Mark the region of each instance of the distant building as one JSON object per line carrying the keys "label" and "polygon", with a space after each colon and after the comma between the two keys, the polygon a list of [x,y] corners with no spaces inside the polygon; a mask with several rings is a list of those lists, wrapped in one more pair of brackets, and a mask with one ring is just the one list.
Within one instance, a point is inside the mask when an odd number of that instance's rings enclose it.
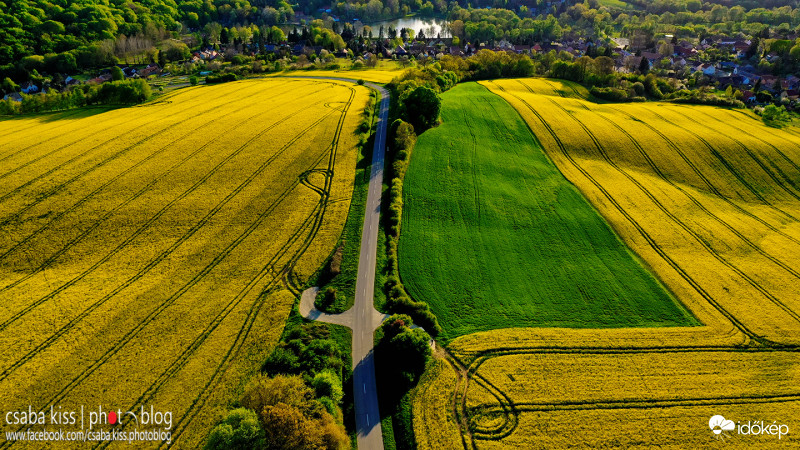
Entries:
{"label": "distant building", "polygon": [[4,96],[3,100],[9,100],[13,101],[20,102],[23,100],[21,95],[20,94],[15,92],[15,93],[8,94]]}

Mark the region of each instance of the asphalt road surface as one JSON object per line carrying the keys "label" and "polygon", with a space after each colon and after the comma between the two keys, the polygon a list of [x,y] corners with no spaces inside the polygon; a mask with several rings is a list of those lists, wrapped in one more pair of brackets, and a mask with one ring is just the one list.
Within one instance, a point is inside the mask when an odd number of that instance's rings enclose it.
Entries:
{"label": "asphalt road surface", "polygon": [[[322,313],[314,308],[314,300],[319,288],[312,288],[305,291],[301,299],[300,312],[306,318],[349,326],[352,330],[353,341],[352,348],[354,397],[358,446],[359,450],[378,450],[384,448],[379,413],[373,350],[374,332],[386,316],[374,309],[374,290],[380,211],[380,206],[385,152],[388,127],[389,93],[383,87],[370,83],[364,84],[380,92],[381,96],[378,127],[376,132],[368,193],[362,235],[354,306],[344,313],[335,315]],[[351,82],[351,79],[327,78]]]}

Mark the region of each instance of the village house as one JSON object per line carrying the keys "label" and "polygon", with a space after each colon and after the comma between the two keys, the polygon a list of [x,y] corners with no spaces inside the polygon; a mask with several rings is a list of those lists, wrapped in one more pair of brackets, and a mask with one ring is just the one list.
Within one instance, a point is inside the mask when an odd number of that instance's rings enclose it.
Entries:
{"label": "village house", "polygon": [[8,94],[4,96],[3,100],[9,100],[17,102],[21,102],[23,100],[21,94],[14,92],[15,93]]}
{"label": "village house", "polygon": [[32,82],[27,82],[22,85],[20,89],[21,92],[27,94],[33,94],[39,92],[39,87],[35,84]]}

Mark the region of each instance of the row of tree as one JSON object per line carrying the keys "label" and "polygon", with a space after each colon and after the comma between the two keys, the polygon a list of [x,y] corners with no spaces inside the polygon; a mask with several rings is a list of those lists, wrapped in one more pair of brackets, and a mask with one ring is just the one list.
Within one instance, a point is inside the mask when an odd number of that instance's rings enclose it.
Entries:
{"label": "row of tree", "polygon": [[[150,87],[145,80],[138,79],[136,80],[125,80],[108,82],[100,85],[85,84],[77,86],[68,91],[33,95],[21,94],[22,101],[20,102],[9,99],[0,102],[0,115],[9,115],[57,111],[92,105],[128,105],[141,103],[149,99],[153,95]],[[6,78],[2,86],[12,88],[14,84],[10,79]]]}
{"label": "row of tree", "polygon": [[312,449],[328,449],[335,450],[349,448],[349,438],[343,425],[344,417],[341,406],[345,395],[343,384],[345,376],[350,373],[345,366],[346,356],[338,343],[332,336],[328,325],[317,323],[289,323],[280,342],[263,366],[262,373],[251,380],[235,408],[210,433],[206,446],[206,450]]}

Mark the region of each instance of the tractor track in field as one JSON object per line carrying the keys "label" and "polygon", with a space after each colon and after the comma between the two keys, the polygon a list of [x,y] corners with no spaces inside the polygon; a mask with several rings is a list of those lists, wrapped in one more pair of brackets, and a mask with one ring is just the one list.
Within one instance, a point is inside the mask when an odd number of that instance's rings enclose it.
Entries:
{"label": "tractor track in field", "polygon": [[[794,182],[787,178],[785,174],[781,170],[776,168],[781,176],[785,180],[780,180],[750,149],[739,141],[728,136],[723,133],[708,126],[701,121],[698,121],[697,124],[723,137],[728,139],[741,150],[748,155],[765,174],[779,187],[795,200],[800,200],[800,196],[785,186],[787,180],[791,183],[794,188]],[[773,146],[773,148],[785,157],[785,155]]]}
{"label": "tractor track in field", "polygon": [[[709,303],[745,335],[749,338],[758,341],[764,340],[754,333],[723,307],[693,278],[674,260],[670,257],[639,223],[628,214],[610,193],[582,167],[572,158],[563,143],[549,124],[531,105],[518,96],[505,90],[502,86],[492,83],[502,91],[514,97],[519,101],[540,121],[551,136],[565,158],[588,180],[602,193],[615,208],[640,234],[648,243],[651,248],[668,264],[704,299]],[[531,133],[535,134],[533,130],[529,128]]]}
{"label": "tractor track in field", "polygon": [[[7,224],[19,217],[25,212],[44,201],[76,181],[126,154],[142,144],[172,129],[181,127],[184,122],[177,122],[160,130],[156,133],[152,133],[140,140],[115,153],[69,179],[51,188],[46,192],[37,194],[35,200],[10,215],[0,219],[0,226]],[[0,197],[0,204],[26,187],[47,176],[60,170],[66,165],[79,159],[96,149],[101,148],[115,139],[112,138],[103,142],[41,174],[28,181]],[[215,111],[217,106],[198,111],[194,118],[196,118]],[[134,128],[124,134],[130,134],[162,119],[158,118],[146,124]],[[80,139],[43,155],[39,159],[70,146],[80,141]],[[33,162],[29,162],[13,170],[0,175],[0,179],[21,168]],[[241,92],[233,91],[220,97],[222,98],[234,95]]]}
{"label": "tractor track in field", "polygon": [[[783,310],[796,321],[800,322],[800,315],[776,297],[759,283],[729,261],[724,258],[704,239],[700,236],[685,223],[667,209],[653,194],[631,175],[616,164],[610,157],[602,144],[586,125],[579,120],[569,111],[552,98],[547,98],[551,103],[575,121],[592,141],[594,145],[605,161],[631,182],[644,194],[666,215],[692,237],[719,262],[733,271],[771,302]],[[533,93],[530,87],[519,81],[529,92]],[[555,133],[548,127],[555,139]],[[559,146],[563,146],[559,139]]]}
{"label": "tractor track in field", "polygon": [[[70,118],[82,112],[88,111],[91,109],[98,109],[101,113],[114,109],[111,107],[95,106],[97,107],[90,107],[78,108],[67,111],[59,111],[47,113],[40,113],[41,117],[45,118],[49,115],[54,115],[63,114],[63,116],[55,120],[61,121],[64,120],[76,120]],[[28,131],[41,126],[41,122],[37,122],[27,127],[19,129],[17,129],[0,135],[0,141],[12,138],[18,138]],[[71,125],[70,123],[65,123],[52,127],[52,129],[58,130],[63,127],[67,127]],[[11,154],[4,156],[0,156],[0,163],[9,157],[14,156]],[[24,120],[25,116],[17,116],[19,119],[11,119],[7,122],[11,122],[15,120]],[[17,151],[12,151],[15,155]],[[38,143],[44,142],[43,140]]]}
{"label": "tractor track in field", "polygon": [[608,107],[612,110],[626,116],[632,120],[636,120],[661,137],[669,147],[673,149],[681,158],[704,183],[709,190],[718,198],[742,214],[758,222],[773,232],[799,245],[800,245],[800,240],[799,240],[775,227],[759,217],[746,210],[721,193],[677,145],[662,132],[648,123],[643,121],[638,121],[634,116],[627,112],[614,108]]}
{"label": "tractor track in field", "polygon": [[[7,154],[3,156],[0,156],[0,163],[12,158],[33,147],[47,142],[47,139],[37,142],[21,149],[12,150]],[[19,136],[29,129],[33,129],[41,126],[41,123],[36,123],[22,130],[17,130],[0,137],[0,139],[6,139],[6,138]],[[53,127],[53,129],[57,130],[63,127],[67,127],[73,124],[66,123]],[[107,108],[99,107],[96,109],[102,109],[102,112],[107,112],[114,109],[112,108]],[[85,110],[83,109],[76,109],[74,114]]]}
{"label": "tractor track in field", "polygon": [[[479,183],[478,178],[477,171],[475,162],[477,158],[478,145],[476,136],[471,127],[467,126],[469,131],[472,143],[472,149],[471,154],[472,158],[471,171],[473,190],[473,197],[477,214],[477,222],[479,228],[481,221],[480,196],[480,191],[478,187]],[[463,115],[466,124],[468,119],[465,111]]]}
{"label": "tractor track in field", "polygon": [[[123,156],[139,145],[148,141],[168,130],[181,126],[182,122],[176,122],[162,129],[157,133],[151,133],[138,141],[114,153],[75,176],[43,193],[38,193],[34,205],[42,201],[87,174]],[[0,203],[4,202],[18,192],[44,178],[62,169],[66,166],[82,158],[98,148],[102,148],[110,142],[114,141],[117,137],[112,137],[74,156],[66,161],[62,162],[4,194],[0,195]],[[15,168],[0,174],[0,180],[44,158],[60,151],[82,140],[82,138],[45,153]],[[150,121],[129,130],[124,134],[132,134],[138,130],[145,129],[152,124],[163,120],[162,116],[154,113],[157,117]],[[199,114],[212,111],[216,108],[212,107],[202,110]],[[223,97],[234,95],[238,91],[233,91]],[[0,223],[5,223],[8,217],[1,219]],[[103,130],[110,135],[109,129]]]}
{"label": "tractor track in field", "polygon": [[[800,196],[788,190],[784,184],[764,165],[762,161],[745,146],[741,142],[731,139],[734,143],[747,153],[771,179],[791,196],[800,201]],[[685,128],[679,127],[692,134],[704,143],[707,148],[713,153],[728,170],[732,169],[710,145],[708,142],[695,133]],[[682,151],[680,153],[682,157],[695,171],[712,190],[717,195],[729,201],[729,199],[721,194],[716,188],[712,187],[706,177],[702,176],[693,163],[689,162]],[[754,138],[771,147],[796,169],[800,172],[800,167],[796,164],[774,145],[770,144],[754,135]],[[628,113],[606,105],[610,109],[614,110],[626,115],[632,119],[640,122],[646,125],[667,140],[667,138],[659,131],[648,124],[635,118]],[[776,166],[774,168],[784,180],[791,184],[797,191],[797,187],[792,179],[785,174],[781,169]],[[556,89],[549,80],[542,80],[563,98],[567,98],[562,91]],[[705,128],[727,137],[729,137],[700,122],[697,122]],[[677,127],[673,122],[654,112],[654,114],[666,122]],[[701,111],[702,114],[719,122],[724,124],[721,120]],[[748,183],[746,186],[750,192],[757,196],[759,195]],[[570,85],[571,88],[578,96],[583,97],[578,92],[575,87]],[[580,106],[588,111],[592,111],[586,105],[581,103]],[[534,93],[528,86],[520,82],[529,92]],[[763,201],[769,206],[776,208],[772,204],[765,200],[760,198]],[[622,130],[616,123],[610,122],[619,129]],[[669,143],[672,147],[677,149],[670,140]],[[742,178],[737,177],[741,183]],[[610,120],[604,117],[608,121]]]}
{"label": "tractor track in field", "polygon": [[[82,273],[50,293],[36,301],[0,324],[0,331],[4,330],[11,324],[38,306],[72,286],[99,267],[125,248],[163,215],[176,203],[186,197],[203,184],[233,158],[244,150],[246,146],[264,134],[272,128],[267,128],[257,134],[227,156],[211,170],[180,195],[172,200],[149,219],[132,234],[110,252]],[[233,192],[229,194],[198,222],[167,249],[148,262],[143,268],[114,291],[117,292],[132,284],[143,276],[193,235],[204,225],[237,194],[243,190],[247,185],[243,183]],[[248,184],[261,172],[306,132],[325,120],[332,113],[328,113],[301,131],[291,140],[267,160],[268,162],[263,165],[247,179]],[[0,381],[8,375],[6,370],[0,374]]]}
{"label": "tractor track in field", "polygon": [[722,257],[710,244],[664,206],[652,193],[630,174],[621,168],[611,159],[606,150],[599,140],[583,123],[556,101],[549,99],[548,100],[560,109],[577,123],[590,138],[605,161],[609,164],[618,172],[635,185],[644,194],[666,215],[676,224],[695,239],[696,243],[697,242],[719,262],[730,269],[763,295],[766,298],[783,310],[791,317],[800,323],[800,314],[794,311],[755,280],[729,261]]}
{"label": "tractor track in field", "polygon": [[[756,119],[748,116],[740,111],[725,109],[724,112],[738,122],[743,122],[743,118],[751,121]],[[791,140],[782,135],[775,134],[774,137],[786,142],[796,148],[800,149],[800,143]],[[800,171],[800,165],[783,153],[783,157],[795,168]],[[797,137],[798,133],[792,126],[781,129],[784,131]],[[704,112],[702,113],[717,121],[732,127],[734,126]],[[760,140],[771,147],[775,146],[752,134],[749,136]]]}
{"label": "tractor track in field", "polygon": [[[788,155],[773,144],[754,134],[749,134],[749,137],[761,142],[766,146],[770,148],[774,151],[791,166],[797,171],[800,172],[800,165],[793,161]],[[714,121],[727,126],[732,127],[732,125],[714,116],[709,114],[704,110],[699,110],[698,113]],[[800,147],[797,143],[789,140],[782,136],[776,135],[774,136],[792,145]],[[789,182],[795,189],[799,189],[794,180],[789,177],[786,181]],[[701,122],[704,127],[711,129],[711,128]],[[739,120],[738,116],[735,120]],[[782,171],[779,172],[783,175]],[[779,170],[776,166],[776,170]]]}
{"label": "tractor track in field", "polygon": [[799,221],[796,217],[774,205],[765,198],[744,178],[740,172],[704,138],[689,129],[680,127],[662,115],[654,111],[650,111],[653,115],[666,122],[678,128],[695,137],[709,152],[713,156],[724,166],[726,170],[738,180],[740,184],[759,200],[760,203],[768,207],[778,213],[793,221]]}
{"label": "tractor track in field", "polygon": [[762,249],[728,223],[705,207],[699,200],[686,190],[667,177],[647,153],[638,141],[625,130],[609,118],[597,112],[596,116],[602,118],[613,127],[626,136],[655,173],[665,182],[679,191],[699,209],[712,218],[739,238],[743,242],[755,251],[800,281],[800,274],[796,271],[772,255],[769,254]]}
{"label": "tractor track in field", "polygon": [[[211,145],[212,140],[196,149],[177,163],[173,164],[164,172],[149,182],[135,194],[104,214],[101,218],[92,223],[87,229],[71,241],[58,252],[50,257],[38,267],[33,269],[27,276],[8,285],[0,288],[1,293],[17,285],[45,268],[74,244],[96,228],[115,213],[142,195],[151,187],[170,173]],[[161,154],[169,149],[169,143],[159,150],[136,163],[135,165],[118,174],[68,208],[59,212],[45,224],[0,254],[0,262],[10,254],[40,234],[64,216],[74,211],[90,199],[115,182],[153,158]],[[178,139],[173,140],[170,144],[174,143],[184,137],[193,133],[198,129],[213,122],[212,119]],[[242,123],[246,123],[261,115],[257,113],[244,119]],[[253,102],[242,107],[243,109],[258,106],[258,102]],[[288,117],[277,121],[283,123]],[[22,212],[16,212],[14,216],[19,216]],[[294,116],[300,112],[289,115]]]}
{"label": "tractor track in field", "polygon": [[[302,184],[320,195],[320,201],[310,215],[262,269],[256,277],[249,282],[200,335],[139,399],[154,396],[167,380],[185,366],[191,354],[199,348],[206,339],[242,301],[248,292],[267,276],[273,275],[251,306],[245,326],[240,330],[239,335],[220,366],[212,377],[212,382],[220,373],[220,369],[236,354],[248,335],[262,304],[275,288],[274,283],[283,279],[285,284],[291,276],[294,266],[311,244],[322,225],[322,220],[328,205],[330,190],[333,180],[333,170],[344,120],[355,95],[355,89],[349,88],[351,92],[350,97],[340,116],[332,143],[284,193],[275,200],[244,233],[221,254],[219,254],[202,272],[202,276],[208,273],[252,232],[278,205],[284,201],[288,194]],[[122,341],[105,355],[103,359],[96,362],[91,369],[86,371],[56,395],[55,399],[64,398],[69,391],[79,384],[111,357],[169,305],[164,305],[156,312],[150,314],[146,323],[142,323]],[[319,165],[327,152],[328,156],[328,169],[321,171],[325,176],[325,186],[322,190],[316,189],[301,180],[302,176],[315,171],[314,167]],[[302,231],[310,230],[299,248],[281,270],[276,270],[274,266],[302,236]],[[302,131],[281,150],[288,148],[304,134],[308,129]],[[172,302],[189,289],[188,284],[177,293],[171,297]],[[194,414],[184,426],[173,438],[174,443],[199,410]],[[278,155],[273,155],[257,172],[263,171]],[[328,113],[321,119],[312,124],[311,129],[333,113]],[[197,275],[189,284],[194,285],[203,277]],[[197,398],[187,414],[205,399],[200,402]],[[182,423],[186,414],[177,421],[176,429]],[[251,176],[247,181],[251,181],[256,176]],[[203,392],[208,390],[209,384]]]}
{"label": "tractor track in field", "polygon": [[[140,145],[157,137],[168,130],[180,127],[183,122],[177,122],[162,129],[157,133],[151,133],[138,141],[116,152],[99,162],[44,192],[37,193],[35,200],[10,215],[0,219],[0,226],[10,223],[16,217],[20,216],[32,208],[88,174],[124,156]],[[116,138],[111,138],[50,169],[44,173],[31,179],[9,192],[0,197],[0,203],[8,199],[26,187],[62,169],[67,165],[81,158],[94,150],[102,147]],[[143,125],[138,126],[125,134],[132,133],[162,119],[157,117]],[[198,112],[198,116],[211,112],[217,108],[211,107]],[[46,156],[73,144],[68,144],[41,156]],[[237,91],[233,91],[228,95],[233,95]]]}
{"label": "tractor track in field", "polygon": [[[465,450],[477,449],[477,440],[500,440],[517,430],[519,413],[540,411],[636,408],[658,407],[663,408],[682,406],[799,401],[800,394],[770,394],[751,396],[727,396],[686,399],[666,399],[653,406],[653,399],[644,399],[640,402],[622,401],[565,402],[515,402],[492,383],[478,373],[481,365],[491,358],[508,355],[551,354],[621,354],[644,353],[731,352],[799,352],[800,346],[785,345],[765,340],[754,334],[716,302],[690,277],[655,244],[601,187],[592,177],[571,158],[563,144],[543,117],[521,98],[492,82],[501,91],[516,98],[536,116],[548,131],[566,158],[598,188],[642,234],[657,253],[661,256],[721,314],[727,318],[746,339],[742,346],[696,345],[662,345],[626,348],[602,346],[558,347],[524,347],[504,349],[500,348],[479,351],[470,355],[468,364],[446,351],[445,359],[456,374],[457,380],[451,399],[451,408],[461,433],[462,443]],[[483,388],[496,399],[495,403],[467,407],[466,398],[472,381]],[[483,415],[489,415],[494,418],[502,417],[502,422],[488,427],[482,427],[475,423]]]}
{"label": "tractor track in field", "polygon": [[[120,108],[117,106],[89,106],[75,109],[70,115],[93,109],[100,110],[100,114],[113,111]],[[154,103],[156,104],[164,102],[171,103],[168,99],[177,95],[181,92],[174,91],[158,98],[151,102],[140,105],[130,106],[131,108],[144,107]],[[0,163],[18,154],[35,146],[40,145],[48,141],[48,139],[44,139],[28,146],[22,149],[14,150],[12,154],[7,155],[0,158]],[[36,123],[26,129],[31,129],[40,126],[40,123]],[[54,129],[59,129],[63,126],[68,126],[69,124],[55,126]],[[92,124],[96,126],[106,122],[103,122]],[[7,135],[17,134],[16,132],[10,133]],[[62,112],[56,112],[52,114],[59,114]],[[72,142],[73,144],[80,141],[80,140]],[[109,118],[109,120],[114,120],[114,118]],[[226,96],[229,94],[223,94]],[[44,115],[49,113],[43,113]]]}

